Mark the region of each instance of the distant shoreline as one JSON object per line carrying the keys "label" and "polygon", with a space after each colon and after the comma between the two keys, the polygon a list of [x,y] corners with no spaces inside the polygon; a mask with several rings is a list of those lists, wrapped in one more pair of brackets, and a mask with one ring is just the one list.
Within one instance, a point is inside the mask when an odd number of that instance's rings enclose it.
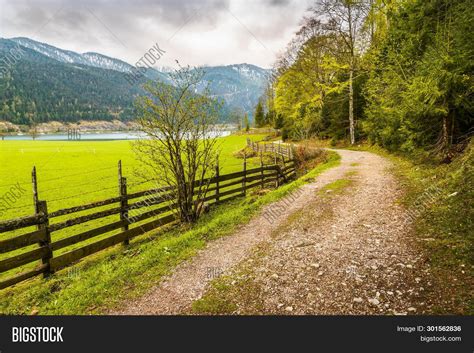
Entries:
{"label": "distant shoreline", "polygon": [[[138,130],[138,125],[134,122],[123,122],[118,120],[106,121],[96,120],[98,121],[82,121],[71,123],[52,121],[50,122],[37,124],[35,127],[37,134],[57,134],[66,133],[72,130],[76,130],[82,133],[92,132],[93,133],[100,132],[121,131],[125,132],[126,131]],[[30,125],[19,125],[9,122],[0,120],[0,133],[11,136],[24,135],[28,135],[33,127]]]}
{"label": "distant shoreline", "polygon": [[[110,134],[119,134],[136,135],[139,130],[138,124],[134,122],[124,122],[117,120],[111,121],[80,121],[76,123],[66,123],[54,121],[38,124],[36,127],[36,135],[41,139],[40,137],[46,135],[66,135],[71,131],[75,131],[81,134],[87,135]],[[8,122],[0,120],[0,136],[5,137],[31,136],[31,126],[23,125],[18,125]],[[229,124],[218,124],[217,126],[218,130],[232,130],[236,129],[236,126]]]}

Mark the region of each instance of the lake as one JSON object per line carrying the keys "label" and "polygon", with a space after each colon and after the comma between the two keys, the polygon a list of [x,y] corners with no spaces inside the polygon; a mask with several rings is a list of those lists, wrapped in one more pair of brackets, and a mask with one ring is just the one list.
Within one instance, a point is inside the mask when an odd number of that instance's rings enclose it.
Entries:
{"label": "lake", "polygon": [[[109,131],[111,132],[85,132],[80,134],[80,139],[71,139],[71,141],[79,141],[83,140],[87,141],[96,140],[136,140],[142,138],[146,138],[145,134],[138,132]],[[49,141],[68,141],[69,139],[67,133],[57,133],[53,134],[41,134],[37,136],[36,140]],[[14,135],[4,136],[4,140],[32,140],[32,136],[26,134],[24,135]],[[215,132],[215,136],[222,137],[230,135],[232,131],[228,130],[219,130]]]}

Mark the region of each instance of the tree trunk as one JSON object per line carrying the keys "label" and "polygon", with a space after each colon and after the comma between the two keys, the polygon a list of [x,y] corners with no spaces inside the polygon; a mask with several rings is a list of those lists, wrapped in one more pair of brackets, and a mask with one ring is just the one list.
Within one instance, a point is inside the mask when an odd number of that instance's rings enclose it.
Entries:
{"label": "tree trunk", "polygon": [[352,59],[351,59],[349,83],[349,114],[350,134],[350,140],[352,145],[356,144],[355,143],[354,119],[354,115],[353,98],[354,95],[353,90],[353,70]]}
{"label": "tree trunk", "polygon": [[443,119],[442,133],[442,137],[441,146],[442,150],[447,150],[448,148],[449,143],[448,124],[448,120],[447,116],[444,116]]}

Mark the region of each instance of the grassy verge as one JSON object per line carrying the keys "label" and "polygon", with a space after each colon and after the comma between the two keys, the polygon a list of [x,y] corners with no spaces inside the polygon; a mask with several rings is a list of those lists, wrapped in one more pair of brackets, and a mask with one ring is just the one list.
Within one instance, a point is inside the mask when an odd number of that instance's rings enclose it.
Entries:
{"label": "grassy verge", "polygon": [[474,314],[473,290],[474,286],[474,152],[474,146],[472,142],[465,152],[450,164],[441,164],[419,158],[411,159],[405,156],[396,156],[387,152],[381,148],[364,146],[357,149],[373,152],[388,158],[394,163],[393,173],[397,175],[405,192],[403,197],[400,201],[407,209],[413,221],[415,233],[419,244],[425,252],[430,264],[439,292],[432,294],[439,296],[438,304],[434,309],[435,314]]}
{"label": "grassy verge", "polygon": [[330,152],[328,160],[310,171],[306,176],[272,191],[261,197],[250,196],[220,205],[204,216],[194,226],[187,228],[182,227],[163,229],[146,235],[135,240],[125,248],[118,246],[102,252],[83,261],[75,266],[52,275],[49,279],[36,278],[2,291],[0,299],[0,314],[96,314],[104,312],[109,308],[117,307],[124,300],[139,296],[155,285],[180,262],[190,258],[209,241],[232,233],[238,226],[247,222],[265,205],[280,199],[325,170],[339,164],[339,155]]}

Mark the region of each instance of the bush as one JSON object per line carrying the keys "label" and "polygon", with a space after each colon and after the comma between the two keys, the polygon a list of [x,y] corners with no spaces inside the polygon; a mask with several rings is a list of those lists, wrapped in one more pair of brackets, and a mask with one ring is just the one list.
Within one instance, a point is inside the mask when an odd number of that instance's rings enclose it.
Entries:
{"label": "bush", "polygon": [[294,152],[294,156],[297,168],[300,172],[304,172],[308,170],[313,168],[318,164],[326,162],[328,159],[328,152],[320,148],[313,147],[300,145],[295,148]]}
{"label": "bush", "polygon": [[244,157],[249,158],[256,157],[258,153],[248,146],[246,146],[246,147],[234,153],[234,157],[243,159]]}
{"label": "bush", "polygon": [[320,148],[310,147],[302,145],[298,145],[295,149],[294,154],[295,152],[295,159],[299,162],[305,162],[316,158],[320,159],[321,156],[327,154],[324,150]]}

